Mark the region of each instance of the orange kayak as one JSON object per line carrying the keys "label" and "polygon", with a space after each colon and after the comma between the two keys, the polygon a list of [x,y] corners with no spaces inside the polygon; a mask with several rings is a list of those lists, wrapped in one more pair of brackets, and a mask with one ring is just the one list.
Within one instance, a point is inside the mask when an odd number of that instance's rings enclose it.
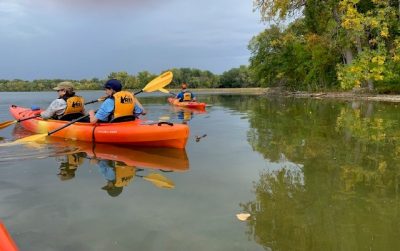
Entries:
{"label": "orange kayak", "polygon": [[12,239],[10,235],[6,229],[2,222],[0,222],[0,250],[3,251],[17,251],[18,249],[16,245]]}
{"label": "orange kayak", "polygon": [[[137,118],[135,121],[112,123],[102,123],[94,124],[77,122],[51,135],[56,137],[82,141],[102,143],[108,143],[124,145],[133,145],[159,147],[185,148],[189,134],[189,127],[184,124],[178,124],[148,123]],[[35,133],[46,133],[59,128],[68,123],[68,121],[52,120],[44,120],[40,118],[34,118],[20,122],[23,127],[28,130]],[[13,105],[9,110],[12,115],[16,120],[34,116],[42,111],[32,111],[31,109],[20,107]]]}
{"label": "orange kayak", "polygon": [[189,108],[196,109],[205,109],[206,105],[206,103],[194,102],[179,102],[179,100],[174,98],[168,98],[168,102],[171,104],[176,106]]}

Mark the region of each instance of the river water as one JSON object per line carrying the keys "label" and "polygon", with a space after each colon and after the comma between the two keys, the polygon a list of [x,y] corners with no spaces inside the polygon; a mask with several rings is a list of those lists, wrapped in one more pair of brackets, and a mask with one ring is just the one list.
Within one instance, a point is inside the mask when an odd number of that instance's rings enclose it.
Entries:
{"label": "river water", "polygon": [[[167,149],[106,146],[95,146],[74,142],[51,140],[46,144],[40,144],[0,147],[0,217],[21,250],[253,250],[398,250],[400,246],[400,224],[399,197],[400,179],[399,108],[397,104],[284,98],[271,98],[245,94],[198,94],[198,99],[211,105],[203,112],[176,109],[167,104],[165,94],[145,94],[138,96],[148,112],[145,118],[152,121],[165,120],[189,124],[191,132],[185,151]],[[0,121],[12,119],[8,112],[9,104],[46,107],[55,95],[54,91],[37,93],[3,93],[0,102]],[[0,140],[6,142],[30,134],[22,128],[14,125],[0,130]],[[79,93],[87,100],[93,100],[104,94],[96,91]],[[112,175],[122,177],[120,186],[114,188],[109,180]],[[251,216],[244,222],[235,217],[240,213],[247,213]],[[100,104],[92,104],[87,109],[96,109]]]}

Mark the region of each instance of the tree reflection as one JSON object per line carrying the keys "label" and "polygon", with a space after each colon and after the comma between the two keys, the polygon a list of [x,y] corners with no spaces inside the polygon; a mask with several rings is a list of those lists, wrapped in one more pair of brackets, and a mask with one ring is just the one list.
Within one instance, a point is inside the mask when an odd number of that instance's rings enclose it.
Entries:
{"label": "tree reflection", "polygon": [[[255,151],[259,152],[268,160],[279,163],[282,167],[276,171],[264,170],[260,175],[259,180],[254,183],[255,200],[241,204],[241,208],[253,215],[248,222],[249,229],[248,234],[266,249],[279,250],[395,250],[400,247],[399,182],[399,137],[396,106],[390,104],[368,103],[350,104],[346,102],[283,99],[273,100],[255,100],[247,106],[251,128],[248,134],[248,141]],[[297,167],[291,167],[288,162],[296,163]]]}

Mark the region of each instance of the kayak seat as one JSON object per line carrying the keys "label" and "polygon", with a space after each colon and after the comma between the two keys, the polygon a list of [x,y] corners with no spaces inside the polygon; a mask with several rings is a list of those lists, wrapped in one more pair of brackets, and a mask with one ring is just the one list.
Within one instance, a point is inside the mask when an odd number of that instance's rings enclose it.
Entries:
{"label": "kayak seat", "polygon": [[116,118],[111,120],[110,123],[122,122],[133,121],[136,119],[136,116],[132,115],[128,115],[130,116],[125,116]]}
{"label": "kayak seat", "polygon": [[[67,121],[71,121],[80,117],[84,116],[84,114],[80,113],[72,113],[74,114],[69,114],[62,116],[59,120]],[[80,121],[80,122],[84,122],[82,121],[84,120]]]}

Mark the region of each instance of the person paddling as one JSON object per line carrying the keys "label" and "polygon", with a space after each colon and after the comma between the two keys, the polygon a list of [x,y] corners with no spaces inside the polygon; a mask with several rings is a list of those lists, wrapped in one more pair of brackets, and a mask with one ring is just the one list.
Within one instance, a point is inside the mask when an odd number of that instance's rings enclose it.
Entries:
{"label": "person paddling", "polygon": [[39,114],[44,119],[72,120],[84,115],[84,100],[81,96],[76,96],[74,91],[74,87],[72,83],[67,81],[60,82],[53,90],[56,90],[58,94],[58,98],[51,102],[48,108],[44,111]]}
{"label": "person paddling", "polygon": [[141,114],[145,115],[144,108],[131,92],[126,91],[122,91],[122,85],[120,81],[116,79],[110,79],[105,83],[104,87],[107,97],[100,107],[96,113],[93,109],[89,111],[90,123],[105,122],[115,122],[130,121],[135,120],[136,116]]}
{"label": "person paddling", "polygon": [[180,100],[178,101],[181,102],[192,102],[196,101],[196,99],[195,95],[191,92],[187,90],[188,85],[186,84],[188,83],[182,83],[181,88],[181,92],[177,94],[175,98]]}

